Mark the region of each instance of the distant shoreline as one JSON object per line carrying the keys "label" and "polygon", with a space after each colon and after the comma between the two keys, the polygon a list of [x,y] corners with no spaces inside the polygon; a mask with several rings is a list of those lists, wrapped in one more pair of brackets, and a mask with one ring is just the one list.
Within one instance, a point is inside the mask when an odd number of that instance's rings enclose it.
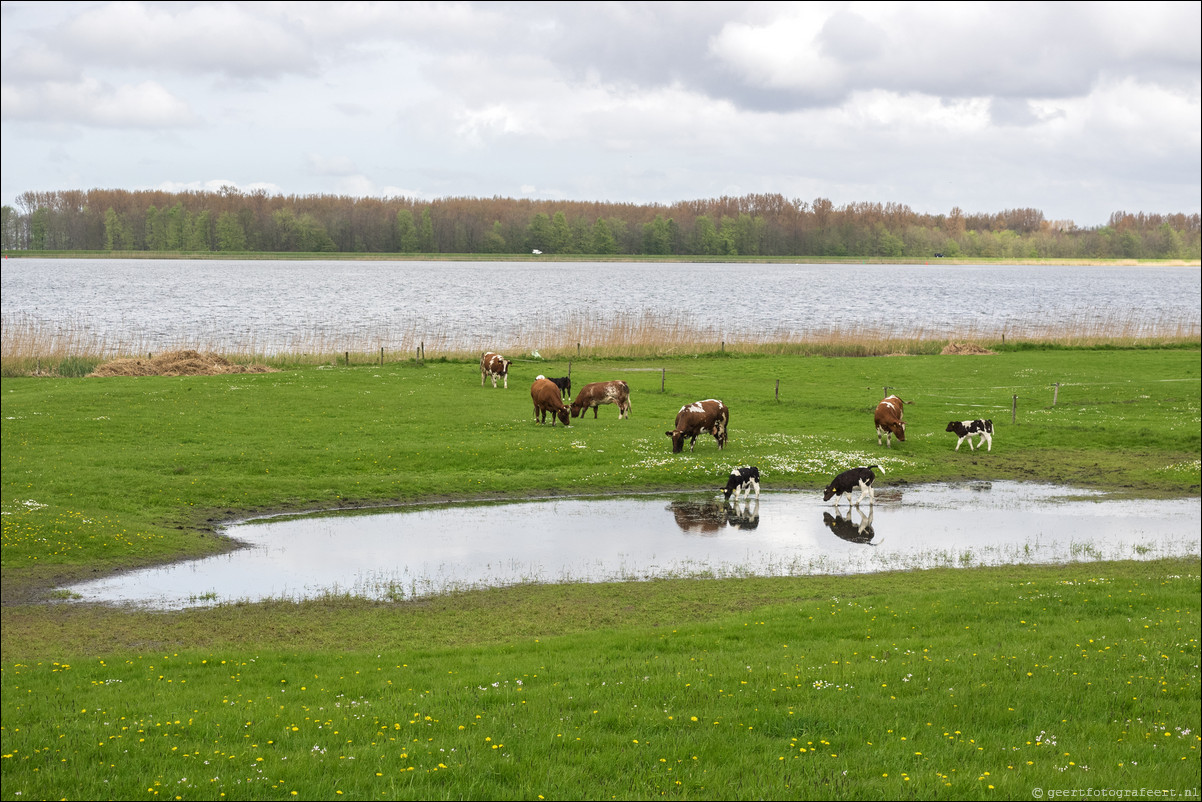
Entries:
{"label": "distant shoreline", "polygon": [[3,258],[210,260],[235,261],[417,261],[474,262],[570,262],[657,263],[776,264],[989,265],[1105,266],[1165,266],[1202,267],[1202,260],[1170,259],[1042,259],[939,257],[922,258],[850,257],[775,257],[753,256],[746,257],[685,255],[677,256],[650,255],[506,254],[470,254],[350,253],[328,252],[311,253],[285,252],[194,253],[129,251],[22,251],[3,251]]}

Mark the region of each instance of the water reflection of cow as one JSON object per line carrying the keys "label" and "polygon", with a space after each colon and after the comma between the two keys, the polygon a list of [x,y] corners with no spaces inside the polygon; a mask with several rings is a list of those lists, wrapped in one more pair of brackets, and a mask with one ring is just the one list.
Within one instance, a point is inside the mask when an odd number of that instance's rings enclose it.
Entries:
{"label": "water reflection of cow", "polygon": [[879,545],[872,542],[875,537],[875,532],[872,525],[874,509],[870,506],[867,515],[858,507],[854,508],[859,512],[860,519],[859,523],[854,523],[852,511],[850,507],[846,517],[837,511],[833,516],[830,512],[823,512],[823,519],[826,526],[838,537],[849,542],[870,545]]}
{"label": "water reflection of cow", "polygon": [[728,526],[744,530],[752,530],[758,527],[759,519],[759,499],[729,504],[717,500],[695,501],[672,501],[667,508],[672,513],[676,523],[683,532],[708,536],[716,535]]}

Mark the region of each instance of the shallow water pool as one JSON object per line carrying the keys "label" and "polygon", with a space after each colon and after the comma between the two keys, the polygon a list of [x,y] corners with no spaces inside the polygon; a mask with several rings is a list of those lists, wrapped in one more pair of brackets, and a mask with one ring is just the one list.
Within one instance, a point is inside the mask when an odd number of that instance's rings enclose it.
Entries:
{"label": "shallow water pool", "polygon": [[666,577],[798,576],[914,569],[1199,555],[1202,525],[1199,500],[1119,500],[1101,493],[1021,482],[968,482],[878,488],[875,505],[836,508],[814,492],[769,492],[752,501],[724,504],[720,497],[692,494],[542,500],[480,504],[451,504],[381,511],[270,518],[233,525],[226,533],[246,546],[222,555],[119,575],[66,588],[76,601],[135,604],[161,610],[245,600],[304,599],[344,593],[375,599],[405,599],[462,589],[523,583],[627,581]]}

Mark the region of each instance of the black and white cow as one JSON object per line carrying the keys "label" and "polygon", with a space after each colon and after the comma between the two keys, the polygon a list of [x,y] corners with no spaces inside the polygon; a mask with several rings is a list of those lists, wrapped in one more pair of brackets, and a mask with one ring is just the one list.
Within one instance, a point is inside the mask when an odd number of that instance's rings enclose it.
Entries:
{"label": "black and white cow", "polygon": [[733,469],[730,474],[726,485],[723,491],[726,501],[731,501],[732,492],[736,503],[742,493],[745,497],[749,499],[753,490],[758,501],[760,489],[759,485],[760,473],[757,466],[744,466]]}
{"label": "black and white cow", "polygon": [[884,474],[885,470],[878,465],[851,468],[835,476],[825,489],[823,499],[828,502],[834,496],[836,507],[840,502],[840,497],[844,494],[848,495],[849,508],[852,504],[851,495],[858,487],[860,494],[854,503],[858,505],[867,494],[871,505],[874,504],[875,498],[873,487],[875,476],[872,469],[877,468]]}
{"label": "black and white cow", "polygon": [[544,376],[540,374],[536,379],[546,379],[552,382],[559,388],[561,395],[561,399],[565,400],[571,398],[571,382],[570,377],[561,377],[557,378]]}
{"label": "black and white cow", "polygon": [[987,443],[987,451],[991,451],[993,431],[993,423],[991,419],[978,419],[969,421],[953,421],[948,423],[945,431],[954,433],[959,438],[955,449],[957,451],[962,443],[967,439],[971,450],[975,450],[972,439],[974,437],[978,437],[977,448],[983,443]]}

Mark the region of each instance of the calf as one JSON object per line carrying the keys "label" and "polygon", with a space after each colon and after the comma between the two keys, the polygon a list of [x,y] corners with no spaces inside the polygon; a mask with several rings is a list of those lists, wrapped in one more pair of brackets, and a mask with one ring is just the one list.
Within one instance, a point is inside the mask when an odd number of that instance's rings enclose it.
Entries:
{"label": "calf", "polygon": [[874,414],[874,418],[879,446],[884,435],[886,446],[891,448],[891,436],[896,436],[899,442],[905,442],[904,406],[906,402],[894,395],[890,395],[878,403]]}
{"label": "calf", "polygon": [[569,377],[562,377],[558,378],[548,377],[540,374],[536,379],[546,379],[556,384],[560,391],[562,400],[570,398],[571,388],[571,382]]}
{"label": "calf", "polygon": [[485,386],[486,378],[491,377],[492,387],[496,389],[498,376],[503,379],[503,385],[507,390],[507,376],[511,361],[494,352],[487,352],[482,355],[480,363],[480,369],[482,380],[482,387]]}
{"label": "calf", "polygon": [[974,436],[979,437],[976,447],[984,443],[988,444],[987,451],[991,451],[993,428],[992,419],[978,419],[969,421],[953,421],[948,423],[945,431],[954,433],[959,438],[955,449],[957,451],[962,443],[967,440],[970,446],[970,450],[975,450],[972,440]]}
{"label": "calf", "polygon": [[604,404],[616,404],[619,409],[619,419],[629,418],[631,406],[629,398],[629,388],[626,382],[619,380],[589,383],[583,387],[571,405],[571,414],[573,418],[580,417],[591,407],[594,412],[594,418],[598,418],[598,406]]}
{"label": "calf", "polygon": [[729,416],[729,409],[718,399],[706,399],[681,408],[676,418],[674,430],[664,432],[672,441],[674,454],[682,451],[684,438],[691,438],[690,451],[694,450],[696,438],[705,431],[713,435],[717,441],[719,450],[723,449],[727,439]]}
{"label": "calf", "polygon": [[733,469],[729,476],[728,481],[723,491],[725,499],[729,503],[733,492],[735,502],[737,502],[741,494],[745,494],[745,498],[750,498],[751,492],[754,491],[756,499],[759,500],[759,485],[760,473],[757,466],[744,466]]}
{"label": "calf", "polygon": [[545,378],[537,378],[531,387],[531,395],[534,406],[534,415],[536,422],[545,423],[547,411],[552,413],[552,427],[556,422],[557,417],[565,426],[569,426],[569,408],[563,404],[558,387],[551,381]]}
{"label": "calf", "polygon": [[846,493],[848,497],[849,508],[852,504],[851,493],[858,488],[861,493],[854,503],[858,505],[866,495],[870,498],[870,505],[874,504],[875,498],[873,487],[875,476],[872,469],[877,467],[884,474],[884,469],[877,465],[853,468],[845,471],[833,478],[824,491],[823,501],[828,501],[834,496],[836,507],[840,502],[839,497]]}

